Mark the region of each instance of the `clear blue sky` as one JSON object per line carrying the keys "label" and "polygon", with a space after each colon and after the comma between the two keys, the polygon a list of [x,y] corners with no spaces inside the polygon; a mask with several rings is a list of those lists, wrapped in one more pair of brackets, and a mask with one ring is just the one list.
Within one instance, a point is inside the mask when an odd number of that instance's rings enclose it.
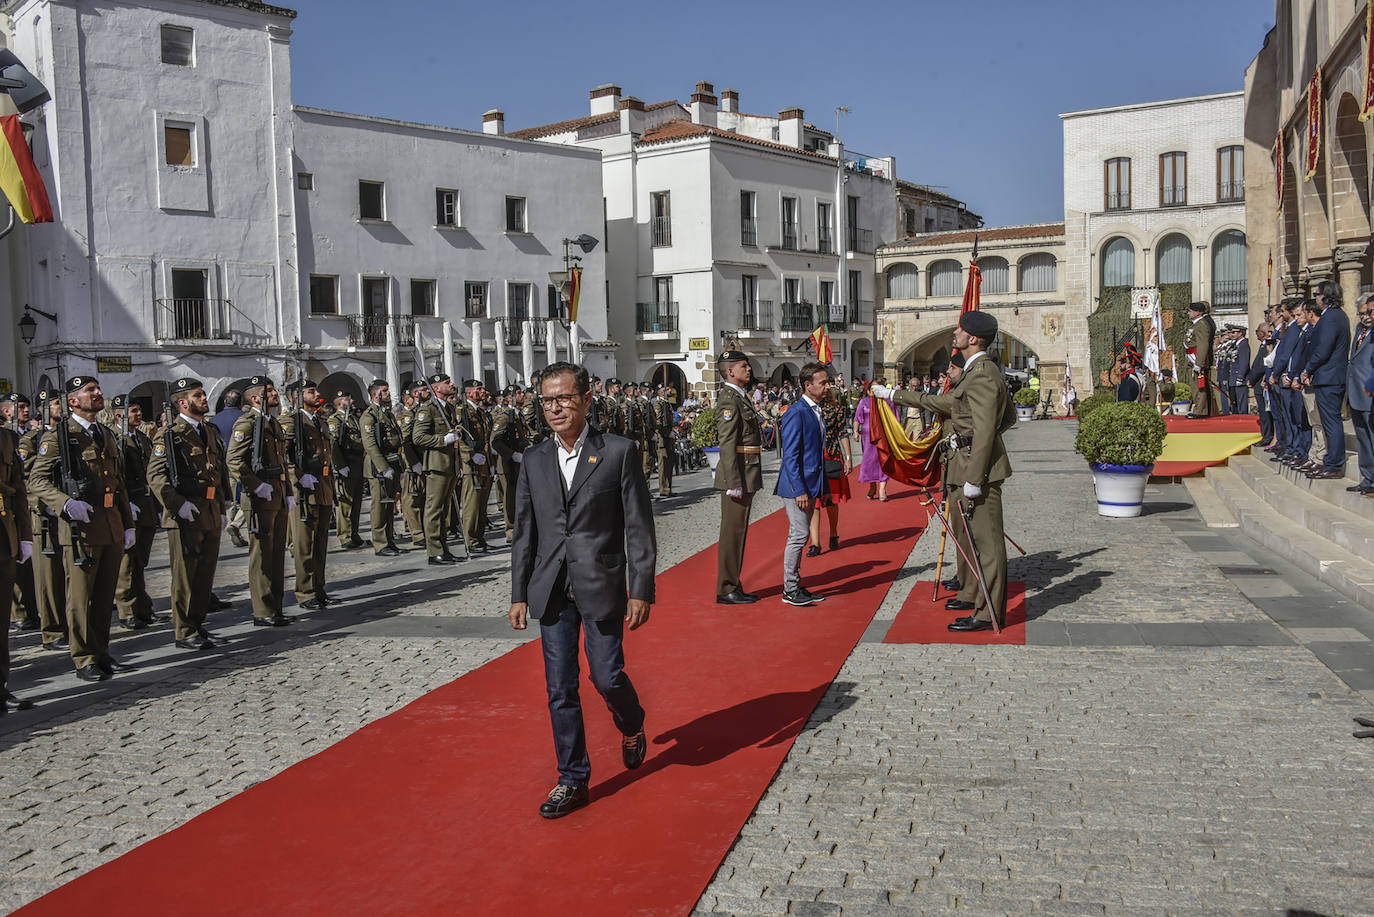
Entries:
{"label": "clear blue sky", "polygon": [[482,111],[501,108],[509,130],[587,114],[590,88],[610,81],[648,102],[674,98],[686,102],[698,79],[739,90],[745,112],[768,114],[798,104],[812,122],[831,129],[836,105],[850,108],[840,130],[848,147],[872,155],[897,155],[900,178],[942,187],[995,225],[1062,219],[1061,112],[1235,90],[1272,24],[1274,4],[1265,0],[1159,0],[1145,5],[1118,0],[848,3],[691,0],[672,4],[615,0],[579,3],[530,0],[442,3],[431,0],[298,0],[293,47],[294,99],[301,104],[480,130]]}

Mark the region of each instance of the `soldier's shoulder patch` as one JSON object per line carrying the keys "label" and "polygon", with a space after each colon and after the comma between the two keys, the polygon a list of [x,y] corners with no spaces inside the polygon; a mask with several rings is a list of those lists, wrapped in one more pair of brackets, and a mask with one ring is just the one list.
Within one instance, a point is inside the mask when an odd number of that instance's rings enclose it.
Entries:
{"label": "soldier's shoulder patch", "polygon": [[28,448],[21,447],[17,450],[21,459],[27,461],[29,454]]}
{"label": "soldier's shoulder patch", "polygon": [[40,444],[38,451],[39,455],[46,456],[48,453],[48,442],[44,442]]}
{"label": "soldier's shoulder patch", "polygon": [[363,424],[363,428],[365,432],[372,432],[374,429],[374,425],[370,424]]}
{"label": "soldier's shoulder patch", "polygon": [[242,430],[233,430],[233,438],[235,442],[242,442],[245,438],[245,432]]}
{"label": "soldier's shoulder patch", "polygon": [[155,445],[153,450],[153,454],[160,457],[165,455],[166,453],[165,445],[160,443]]}
{"label": "soldier's shoulder patch", "polygon": [[722,417],[727,421],[732,420],[734,416],[734,412],[730,410],[722,410]]}

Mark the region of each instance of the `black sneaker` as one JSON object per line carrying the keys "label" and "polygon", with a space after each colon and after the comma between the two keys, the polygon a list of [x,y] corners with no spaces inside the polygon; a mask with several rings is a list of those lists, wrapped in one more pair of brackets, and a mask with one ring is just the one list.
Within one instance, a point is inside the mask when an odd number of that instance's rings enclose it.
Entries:
{"label": "black sneaker", "polygon": [[641,766],[647,755],[647,740],[645,732],[642,728],[635,736],[622,736],[622,759],[627,769],[636,769]]}
{"label": "black sneaker", "polygon": [[584,807],[589,804],[589,788],[585,785],[571,786],[559,784],[550,793],[545,802],[540,805],[539,813],[543,818],[550,819],[560,818],[569,814],[579,808]]}
{"label": "black sneaker", "polygon": [[785,592],[782,597],[782,601],[786,604],[801,607],[809,606],[814,603],[814,599],[808,594],[799,588],[796,592]]}
{"label": "black sneaker", "polygon": [[798,591],[814,603],[820,603],[825,601],[825,596],[821,594],[813,593],[803,587],[799,587]]}

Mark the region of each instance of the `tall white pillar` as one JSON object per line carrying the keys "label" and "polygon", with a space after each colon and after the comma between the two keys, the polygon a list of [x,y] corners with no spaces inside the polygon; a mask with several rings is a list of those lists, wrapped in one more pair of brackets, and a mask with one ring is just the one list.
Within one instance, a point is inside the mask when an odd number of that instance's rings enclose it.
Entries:
{"label": "tall white pillar", "polygon": [[472,347],[471,362],[472,378],[481,381],[483,377],[481,370],[483,351],[482,323],[474,320],[471,324],[471,343]]}
{"label": "tall white pillar", "polygon": [[496,360],[496,372],[498,388],[504,390],[508,384],[506,361],[506,349],[505,322],[501,320],[496,320],[493,326]]}
{"label": "tall white pillar", "polygon": [[386,366],[385,377],[391,390],[394,404],[400,404],[400,373],[397,328],[389,320],[385,328]]}
{"label": "tall white pillar", "polygon": [[570,362],[580,365],[582,362],[582,357],[579,338],[578,337],[578,326],[576,322],[572,322],[568,331],[569,339]]}
{"label": "tall white pillar", "polygon": [[559,361],[558,351],[557,334],[559,327],[559,323],[554,319],[549,319],[546,323],[546,365]]}
{"label": "tall white pillar", "polygon": [[523,320],[522,347],[522,366],[524,377],[523,381],[526,386],[531,386],[535,367],[534,358],[534,347],[533,334],[534,322],[530,320]]}
{"label": "tall white pillar", "polygon": [[442,327],[443,337],[443,363],[444,371],[452,380],[455,374],[453,329],[451,321],[445,320]]}

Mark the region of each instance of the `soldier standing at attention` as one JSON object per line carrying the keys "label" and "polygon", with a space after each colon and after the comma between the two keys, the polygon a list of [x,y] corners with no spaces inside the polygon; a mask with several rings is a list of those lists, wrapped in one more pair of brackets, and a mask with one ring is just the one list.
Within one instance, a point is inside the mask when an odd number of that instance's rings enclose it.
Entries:
{"label": "soldier standing at attention", "polygon": [[642,471],[646,481],[651,480],[658,453],[657,434],[651,401],[649,396],[652,389],[651,383],[646,382],[638,386],[636,402],[642,433],[641,447]]}
{"label": "soldier standing at attention", "polygon": [[[161,508],[149,485],[148,470],[153,451],[153,441],[140,429],[142,422],[142,407],[137,402],[129,403],[127,395],[121,394],[113,398],[114,420],[122,456],[122,468],[136,531],[134,547],[125,554],[121,562],[116,591],[116,604],[121,625],[126,630],[141,630],[156,622],[151,598],[146,589],[145,571],[151,554],[153,541],[161,520]],[[128,435],[122,434],[123,416],[127,411]]]}
{"label": "soldier standing at attention", "polygon": [[[77,375],[67,381],[65,398],[72,414],[67,422],[42,435],[31,481],[32,494],[60,517],[60,542],[68,549],[64,555],[71,653],[79,679],[90,681],[102,681],[130,667],[119,664],[109,653],[110,620],[121,559],[135,541],[134,523],[118,461],[118,443],[114,435],[95,420],[104,405],[103,394],[95,377]],[[81,484],[75,494],[64,491],[59,437],[65,437],[72,466],[68,471]]]}
{"label": "soldier standing at attention", "polygon": [[[59,536],[58,515],[37,499],[30,496],[32,530],[38,535],[40,546],[31,559],[34,568],[35,600],[40,621],[42,649],[55,652],[68,650],[66,603],[66,585],[63,555],[65,551]],[[19,455],[24,464],[26,479],[32,481],[33,468],[38,456],[39,440],[45,431],[54,429],[61,416],[61,405],[56,394],[44,389],[37,394],[42,416],[42,425],[24,434],[19,441]]]}
{"label": "soldier standing at attention", "polygon": [[606,390],[608,402],[602,416],[607,425],[603,431],[628,437],[626,420],[623,409],[623,399],[621,381],[612,376],[607,382]]}
{"label": "soldier standing at attention", "polygon": [[[336,519],[339,539],[343,548],[351,550],[362,547],[364,543],[358,535],[363,483],[364,450],[359,423],[352,409],[352,398],[346,392],[338,391],[332,401],[334,409],[328,420],[328,429],[332,440],[333,454],[337,463],[335,481],[338,502]],[[310,401],[309,405],[313,413],[314,403]]]}
{"label": "soldier standing at attention", "polygon": [[[33,532],[22,461],[18,449],[19,437],[12,429],[0,428],[0,621],[9,618],[10,605],[14,597],[18,567],[28,563],[33,552]],[[21,700],[10,693],[8,680],[10,671],[9,642],[8,634],[0,633],[0,714],[6,713],[12,704],[15,710],[31,709],[32,701]]]}
{"label": "soldier standing at attention", "polygon": [[672,481],[674,466],[676,461],[674,437],[674,408],[665,393],[664,386],[660,384],[656,388],[650,414],[657,437],[658,447],[658,497],[662,499],[672,496]]}
{"label": "soldier standing at attention", "polygon": [[[11,622],[11,630],[23,632],[37,631],[40,627],[32,563],[19,563],[16,569],[16,582],[13,588]],[[9,425],[14,437],[15,453],[21,475],[26,473],[26,459],[20,458],[19,443],[29,428],[30,414],[30,403],[27,397],[17,392],[6,397],[9,405]],[[28,524],[32,529],[32,519]]]}
{"label": "soldier standing at attention", "polygon": [[239,484],[244,515],[253,536],[249,540],[249,582],[255,626],[287,626],[296,618],[282,614],[284,591],[284,566],[288,515],[295,507],[294,497],[287,491],[285,469],[285,439],[280,425],[270,412],[279,406],[279,396],[271,380],[265,376],[254,376],[248,380],[244,395],[247,408],[234,425],[227,460],[231,476]]}
{"label": "soldier standing at attention", "polygon": [[282,415],[280,422],[286,446],[288,493],[295,495],[296,507],[288,513],[288,528],[295,561],[295,594],[300,607],[321,611],[331,603],[326,588],[326,567],[328,548],[328,519],[335,506],[334,461],[330,438],[316,408],[319,402],[317,385],[308,378],[288,385],[288,398],[295,409]]}
{"label": "soldier standing at attention", "polygon": [[368,475],[371,480],[371,538],[376,556],[396,556],[401,553],[395,544],[394,521],[396,506],[401,497],[401,480],[407,465],[402,454],[403,439],[400,426],[392,412],[389,384],[384,380],[376,379],[368,388],[370,402],[360,421]]}
{"label": "soldier standing at attention", "polygon": [[1212,416],[1215,402],[1212,392],[1214,381],[1212,370],[1215,330],[1215,323],[1209,313],[1211,308],[1207,302],[1201,301],[1189,304],[1190,325],[1185,334],[1185,351],[1189,362],[1197,375],[1192,402],[1188,415],[1189,419]]}
{"label": "soldier standing at attention", "polygon": [[758,601],[757,595],[745,592],[741,583],[741,572],[753,495],[762,488],[761,430],[758,416],[745,386],[752,382],[752,368],[745,354],[728,349],[720,354],[716,365],[723,382],[716,403],[720,456],[715,476],[715,489],[721,491],[721,520],[719,530],[717,604],[748,604]]}
{"label": "soldier standing at attention", "polygon": [[[1016,420],[1001,368],[987,351],[997,334],[997,319],[982,311],[964,312],[954,333],[953,348],[965,357],[962,382],[951,393],[952,452],[947,470],[947,483],[952,486],[955,510],[949,522],[963,551],[979,561],[983,580],[994,607],[990,609],[981,589],[977,593],[974,613],[948,624],[950,632],[971,632],[992,629],[993,614],[1005,624],[1007,581],[1007,564],[1002,512],[1002,484],[1012,471],[1001,436]],[[893,390],[876,385],[870,390],[875,397],[892,398],[899,404],[939,410],[939,396]]]}
{"label": "soldier standing at attention", "polygon": [[474,378],[464,381],[464,401],[459,409],[460,448],[461,472],[463,476],[461,497],[462,519],[469,548],[475,551],[491,550],[485,540],[485,533],[488,523],[488,503],[492,487],[491,446],[491,422],[485,409],[481,405],[487,394],[483,384]]}
{"label": "soldier standing at attention", "polygon": [[445,398],[454,391],[448,374],[437,373],[429,377],[429,387],[433,396],[422,400],[416,411],[412,428],[412,441],[422,454],[425,495],[423,517],[423,529],[429,565],[449,565],[458,561],[448,549],[446,538],[447,521],[452,511],[453,498],[458,470],[458,451],[456,445],[460,435],[456,428],[455,417]]}
{"label": "soldier standing at attention", "polygon": [[215,638],[204,626],[219,555],[222,522],[228,497],[227,450],[217,428],[205,420],[210,406],[200,379],[180,378],[171,385],[171,403],[177,414],[169,420],[168,428],[153,445],[148,471],[148,485],[165,510],[162,522],[168,533],[171,574],[171,598],[175,647],[192,650],[204,650],[216,647]]}
{"label": "soldier standing at attention", "polygon": [[518,474],[524,451],[530,446],[529,437],[519,405],[523,397],[518,385],[507,388],[509,403],[493,412],[491,438],[492,449],[496,457],[496,482],[499,502],[502,508],[507,543],[513,542],[515,493]]}
{"label": "soldier standing at attention", "polygon": [[[521,408],[521,414],[524,419],[531,446],[537,444],[550,436],[551,431],[540,407],[540,398],[535,387],[525,389],[525,401]],[[534,380],[537,386],[541,374],[535,373]]]}
{"label": "soldier standing at attention", "polygon": [[402,454],[405,466],[402,490],[402,510],[408,534],[413,544],[419,548],[426,548],[423,523],[423,509],[425,496],[424,483],[423,453],[414,443],[412,437],[414,420],[419,406],[423,400],[429,398],[429,391],[423,382],[412,383],[404,398],[404,408],[398,420],[402,437]]}

